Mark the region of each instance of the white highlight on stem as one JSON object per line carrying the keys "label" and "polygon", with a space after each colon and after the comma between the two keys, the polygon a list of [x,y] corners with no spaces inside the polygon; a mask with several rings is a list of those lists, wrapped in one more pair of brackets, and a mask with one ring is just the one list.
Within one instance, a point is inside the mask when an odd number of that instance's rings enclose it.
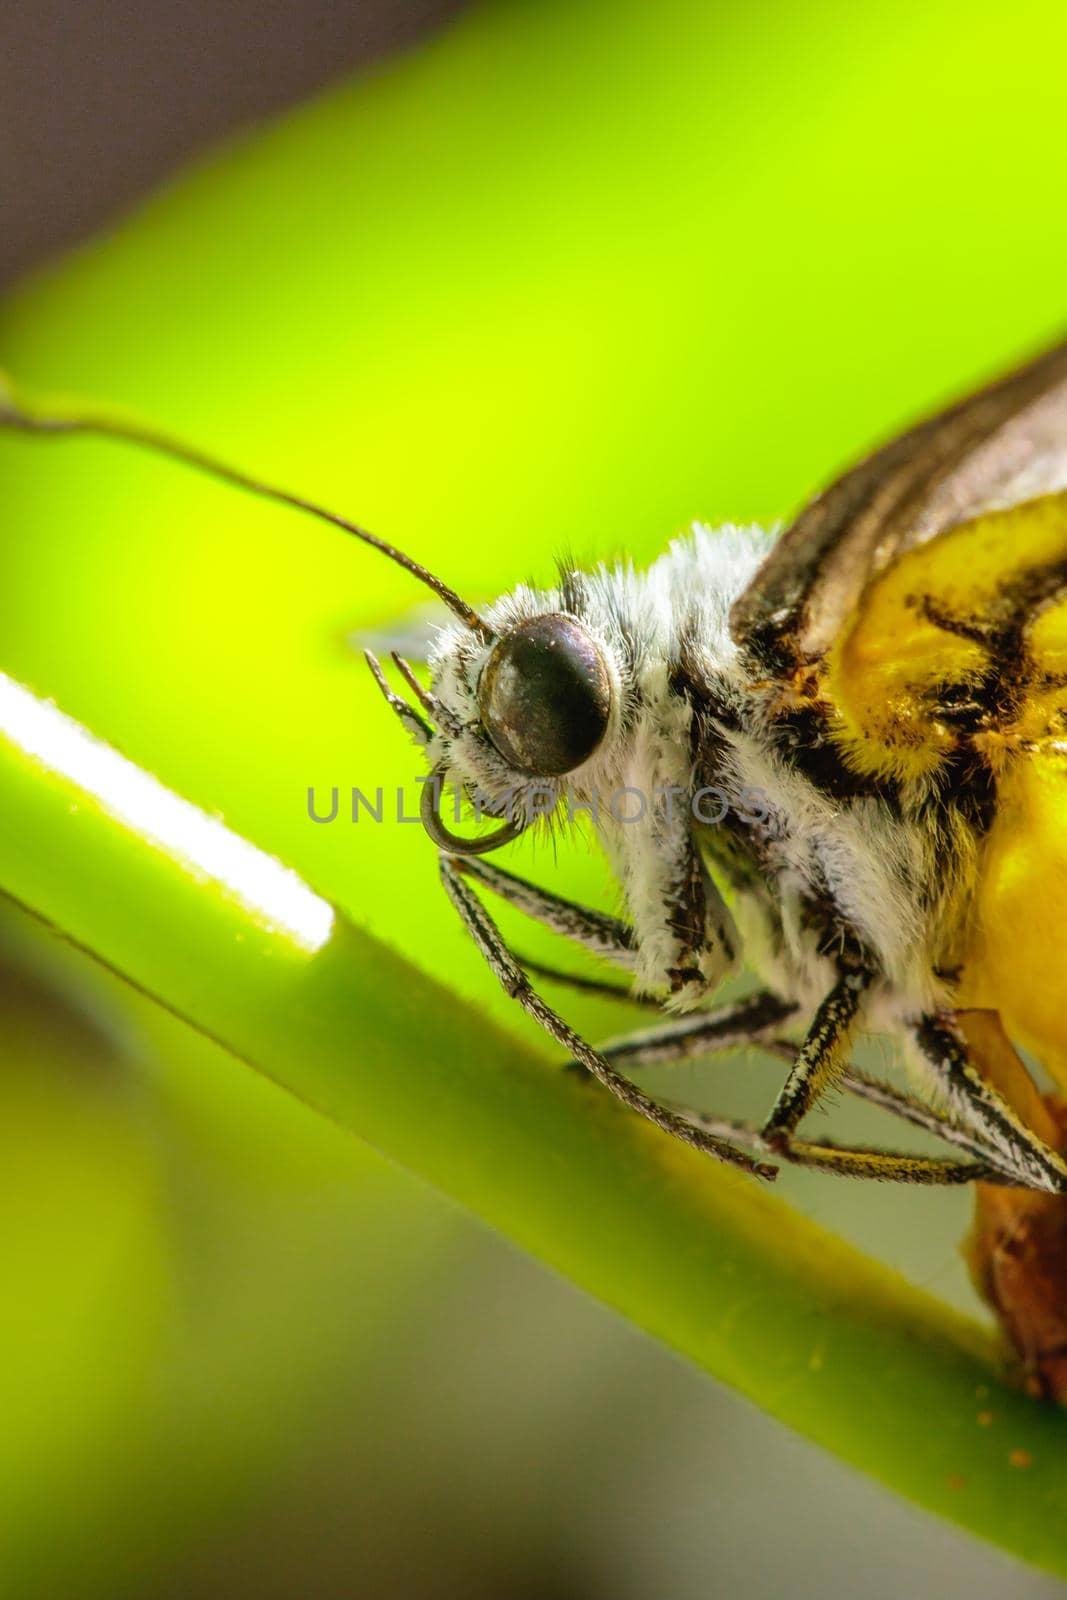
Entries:
{"label": "white highlight on stem", "polygon": [[108,813],[181,863],[217,884],[273,930],[281,932],[311,954],[329,939],[334,921],[333,908],[305,884],[297,874],[170,789],[89,732],[84,726],[0,671],[0,731],[25,752],[94,797]]}

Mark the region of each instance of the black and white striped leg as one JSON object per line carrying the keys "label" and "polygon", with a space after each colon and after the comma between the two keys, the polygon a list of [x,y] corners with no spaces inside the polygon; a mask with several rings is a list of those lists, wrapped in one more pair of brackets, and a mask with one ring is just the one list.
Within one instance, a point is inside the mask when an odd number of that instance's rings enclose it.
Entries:
{"label": "black and white striped leg", "polygon": [[[765,991],[730,1006],[662,1022],[659,1027],[639,1030],[598,1046],[610,1061],[632,1068],[679,1063],[701,1055],[752,1045],[794,1066],[798,1045],[763,1026],[762,1004],[777,1008],[781,1018],[796,1008]],[[853,1096],[879,1108],[964,1153],[975,1165],[972,1176],[991,1159],[988,1145],[973,1127],[956,1123],[912,1095],[849,1065],[840,1073],[839,1086]],[[568,972],[519,955],[519,963],[527,971],[577,991],[626,1002],[664,1016],[660,1000],[621,985]],[[751,1033],[745,1033],[741,1008],[758,1003]],[[1016,1168],[1002,1174],[1002,1181],[1018,1182]],[[741,1124],[731,1124],[749,1135],[754,1131]],[[578,1062],[571,1063],[574,1070],[583,1070]],[[997,1179],[990,1168],[990,1182]]]}
{"label": "black and white striped leg", "polygon": [[[907,1153],[841,1146],[831,1141],[811,1142],[788,1137],[772,1150],[759,1130],[746,1123],[718,1118],[676,1105],[673,1109],[705,1130],[754,1150],[777,1154],[792,1164],[813,1167],[842,1176],[933,1185],[958,1185],[978,1179],[996,1179],[978,1139],[954,1127],[911,1096],[848,1067],[842,1071],[839,1084],[849,1092],[962,1149],[972,1160],[952,1161]],[[645,1029],[599,1047],[611,1064],[631,1067],[671,1064],[721,1049],[756,1045],[793,1063],[798,1047],[786,1040],[768,1036],[793,1008],[773,994],[761,993],[701,1016],[674,1019],[657,1029]]]}
{"label": "black and white striped leg", "polygon": [[721,1137],[743,1144],[755,1152],[766,1151],[793,1165],[812,1168],[839,1176],[931,1186],[957,1186],[978,1180],[998,1181],[998,1175],[982,1161],[955,1161],[862,1147],[843,1147],[831,1141],[814,1142],[789,1138],[770,1147],[759,1132],[746,1124],[717,1118],[698,1112],[685,1113],[698,1126]]}
{"label": "black and white striped leg", "polygon": [[578,992],[627,1003],[642,1010],[651,1011],[663,1017],[663,1003],[658,997],[640,992],[631,986],[564,970],[514,951],[516,960],[525,972]]}
{"label": "black and white striped leg", "polygon": [[[766,990],[705,1013],[665,1021],[657,1028],[640,1029],[597,1047],[614,1064],[623,1064],[632,1069],[652,1065],[672,1065],[706,1054],[752,1046],[794,1065],[798,1046],[788,1039],[776,1036],[777,1024],[767,1020],[776,1012],[780,1020],[796,1008]],[[841,1072],[840,1088],[958,1149],[984,1166],[988,1153],[979,1135],[954,1123],[915,1097],[850,1065]],[[564,984],[625,1000],[662,1012],[659,1003],[622,988],[523,961],[524,967]]]}
{"label": "black and white striped leg", "polygon": [[482,858],[473,857],[450,857],[450,869],[467,875],[514,907],[550,929],[595,954],[607,959],[624,968],[632,969],[636,953],[632,929],[622,920],[563,898],[489,863]]}
{"label": "black and white striped leg", "polygon": [[949,1017],[929,1015],[921,1018],[913,1033],[924,1058],[932,1066],[953,1120],[977,1134],[988,1162],[1023,1187],[1054,1193],[1067,1192],[1067,1161],[1025,1125],[973,1061],[963,1034]]}
{"label": "black and white striped leg", "polygon": [[975,1161],[957,1162],[940,1158],[861,1147],[842,1147],[830,1141],[814,1142],[792,1139],[782,1147],[782,1158],[792,1164],[810,1167],[830,1174],[876,1181],[936,1186],[958,1186],[996,1176],[987,1164]]}
{"label": "black and white striped leg", "polygon": [[[929,1106],[903,1091],[868,1076],[850,1065],[841,1075],[840,1086],[851,1094],[892,1114],[960,1150],[983,1166],[989,1163],[989,1152],[979,1136],[971,1130],[960,1127]],[[786,1050],[794,1054],[796,1049],[783,1040],[784,1050],[780,1050],[777,1042],[771,1048],[785,1056]]]}
{"label": "black and white striped leg", "polygon": [[[652,1065],[672,1065],[704,1055],[753,1045],[793,1066],[797,1055],[797,1044],[776,1034],[778,1024],[767,1020],[775,1013],[781,1020],[796,1007],[765,990],[742,1000],[707,1012],[662,1022],[659,1027],[638,1030],[602,1044],[598,1048],[613,1064],[622,1063],[631,1069]],[[840,1088],[960,1150],[982,1165],[988,1153],[978,1133],[957,1125],[919,1099],[850,1065],[841,1072]],[[524,969],[573,989],[627,1002],[662,1015],[661,1002],[618,985],[574,974],[518,956]]]}
{"label": "black and white striped leg", "polygon": [[[777,1024],[764,1026],[766,1016],[775,1008],[780,1019],[796,1009],[766,990],[742,1000],[710,1011],[662,1021],[659,1027],[636,1030],[597,1047],[610,1060],[633,1069],[651,1065],[672,1065],[703,1055],[749,1046],[756,1047],[792,1066],[797,1056],[797,1044],[777,1035]],[[850,1065],[841,1072],[840,1087],[850,1094],[955,1147],[979,1163],[985,1163],[988,1152],[977,1132],[959,1126],[914,1096]],[[661,1001],[618,984],[568,972],[520,955],[515,958],[526,971],[580,992],[629,1003],[663,1017]],[[751,1005],[754,1010],[747,1020],[743,1010]],[[746,1020],[752,1023],[752,1031],[746,1031]],[[568,1064],[582,1071],[577,1062]]]}
{"label": "black and white striped leg", "polygon": [[663,1021],[659,1026],[638,1030],[602,1044],[599,1049],[612,1063],[628,1068],[677,1063],[716,1051],[769,1043],[796,1007],[769,991],[761,991],[742,999],[702,1012]]}
{"label": "black and white striped leg", "polygon": [[454,859],[441,855],[440,868],[445,889],[467,929],[503,988],[530,1015],[617,1098],[647,1120],[693,1147],[756,1176],[768,1179],[775,1177],[775,1167],[653,1101],[612,1067],[605,1057],[588,1045],[535,991],[504,942],[494,922],[458,871]]}
{"label": "black and white striped leg", "polygon": [[[581,992],[624,1000],[655,1011],[662,1021],[656,1026],[633,1031],[598,1046],[606,1058],[627,1068],[676,1063],[718,1051],[761,1045],[772,1048],[772,1036],[796,1008],[769,991],[761,991],[744,999],[688,1016],[664,1020],[661,1002],[612,984],[567,973],[517,957],[526,972],[533,972]],[[567,1062],[567,1069],[583,1071],[578,1061]]]}
{"label": "black and white striped leg", "polygon": [[[971,1129],[958,1126],[937,1110],[912,1095],[849,1065],[840,1073],[839,1086],[855,1097],[884,1110],[928,1134],[950,1144],[981,1164],[988,1163],[989,1152],[979,1135]],[[792,1065],[797,1055],[797,1045],[784,1037],[760,1041],[760,1048]]]}
{"label": "black and white striped leg", "polygon": [[763,1136],[771,1147],[789,1139],[804,1116],[830,1087],[839,1080],[844,1069],[861,1002],[873,976],[867,969],[857,966],[845,971],[819,1007],[782,1089],[762,1130]]}
{"label": "black and white striped leg", "polygon": [[[738,1008],[758,1002],[779,1008],[774,1024],[755,1014],[747,1034],[736,1006],[678,1019],[610,1043],[605,1051],[594,1051],[531,989],[521,966],[569,986],[659,1008],[657,1003],[614,985],[515,960],[475,895],[465,892],[459,874],[465,873],[520,910],[597,955],[631,968],[634,957],[632,930],[622,921],[554,894],[476,858],[442,859],[446,888],[502,985],[589,1071],[634,1109],[684,1139],[693,1128],[724,1145],[742,1144],[752,1151],[776,1153],[789,1162],[850,1176],[932,1184],[958,1184],[981,1178],[1047,1188],[1067,1181],[1067,1168],[1059,1174],[1059,1158],[1047,1151],[1058,1171],[1043,1170],[1036,1182],[1031,1168],[990,1148],[989,1128],[964,1095],[949,1096],[963,1123],[946,1119],[910,1096],[867,1077],[844,1064],[864,991],[872,979],[858,967],[846,973],[822,1004],[801,1050],[787,1041],[770,1037],[793,1007],[773,996],[755,996],[736,1004]],[[612,1068],[615,1060],[632,1067],[675,1061],[746,1044],[759,1045],[791,1061],[790,1075],[763,1130],[654,1103]],[[834,1083],[961,1149],[973,1160],[952,1162],[888,1151],[857,1149],[794,1139],[793,1133],[801,1118]],[[1016,1124],[1024,1151],[1047,1150],[1026,1128]],[[975,1093],[1003,1104],[973,1070]]]}

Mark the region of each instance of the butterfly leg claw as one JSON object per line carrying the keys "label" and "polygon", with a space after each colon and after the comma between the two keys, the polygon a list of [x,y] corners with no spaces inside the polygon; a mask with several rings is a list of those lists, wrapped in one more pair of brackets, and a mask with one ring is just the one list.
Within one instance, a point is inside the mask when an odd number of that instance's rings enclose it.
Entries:
{"label": "butterfly leg claw", "polygon": [[913,1033],[920,1052],[933,1070],[951,1116],[957,1124],[973,1129],[980,1138],[990,1163],[1021,1187],[1057,1194],[1067,1193],[1067,1161],[1043,1139],[1030,1129],[975,1061],[962,1030],[950,1015],[929,1015],[920,1019]]}

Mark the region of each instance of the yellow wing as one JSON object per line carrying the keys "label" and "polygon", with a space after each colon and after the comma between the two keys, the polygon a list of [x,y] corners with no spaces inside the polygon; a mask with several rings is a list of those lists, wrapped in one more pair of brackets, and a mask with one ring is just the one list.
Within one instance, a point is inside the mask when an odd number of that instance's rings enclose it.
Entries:
{"label": "yellow wing", "polygon": [[1055,494],[976,518],[904,553],[870,587],[822,667],[820,690],[835,711],[838,742],[849,766],[868,774],[905,780],[951,773],[956,784],[996,779],[992,821],[980,844],[974,898],[967,927],[959,1005],[999,1011],[1008,1032],[1032,1049],[1067,1088],[1067,1007],[1062,996],[1067,949],[1067,494]]}
{"label": "yellow wing", "polygon": [[857,771],[905,779],[930,773],[966,739],[998,772],[1009,754],[1067,734],[1062,714],[1067,697],[1067,494],[1056,494],[978,518],[904,554],[868,588],[857,611],[826,659],[828,696],[840,717],[840,738],[850,763]]}

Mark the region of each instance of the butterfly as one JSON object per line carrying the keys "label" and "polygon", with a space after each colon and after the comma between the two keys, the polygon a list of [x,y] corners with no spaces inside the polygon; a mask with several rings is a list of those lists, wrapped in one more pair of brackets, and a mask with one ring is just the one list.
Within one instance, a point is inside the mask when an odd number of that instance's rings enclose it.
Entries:
{"label": "butterfly", "polygon": [[[1029,1047],[1059,1083],[1067,1085],[1067,1029],[1057,967],[1067,873],[1067,348],[1063,344],[895,439],[843,474],[779,535],[756,528],[693,529],[643,573],[627,564],[561,572],[548,588],[519,587],[480,612],[416,560],[346,518],[120,416],[43,412],[0,390],[0,423],[53,437],[91,431],[157,449],[237,486],[325,519],[401,565],[453,613],[431,650],[429,688],[396,656],[410,699],[394,691],[374,655],[367,660],[387,701],[428,759],[420,811],[450,900],[498,980],[579,1065],[642,1116],[705,1152],[759,1177],[773,1177],[775,1158],[851,1176],[948,1185],[980,1178],[1053,1196],[1067,1192],[1059,1135],[1014,1047]],[[488,907],[496,897],[626,973],[632,997],[657,1011],[657,1021],[598,1050],[577,1034],[537,988],[538,972],[509,949]],[[636,1069],[743,1045],[766,1047],[787,1062],[781,1089],[758,1128],[715,1118],[649,1097],[629,1076]],[[593,825],[620,885],[625,915],[585,907],[485,859],[529,829],[580,813]],[[805,1115],[838,1084],[949,1142],[951,1159],[809,1141],[799,1132]],[[874,1081],[850,1066],[850,1050],[862,1031],[899,1039],[913,1074],[908,1093]],[[743,961],[761,983],[747,998],[715,1005],[715,990]],[[469,801],[488,830],[461,833],[445,816],[448,795]]]}

